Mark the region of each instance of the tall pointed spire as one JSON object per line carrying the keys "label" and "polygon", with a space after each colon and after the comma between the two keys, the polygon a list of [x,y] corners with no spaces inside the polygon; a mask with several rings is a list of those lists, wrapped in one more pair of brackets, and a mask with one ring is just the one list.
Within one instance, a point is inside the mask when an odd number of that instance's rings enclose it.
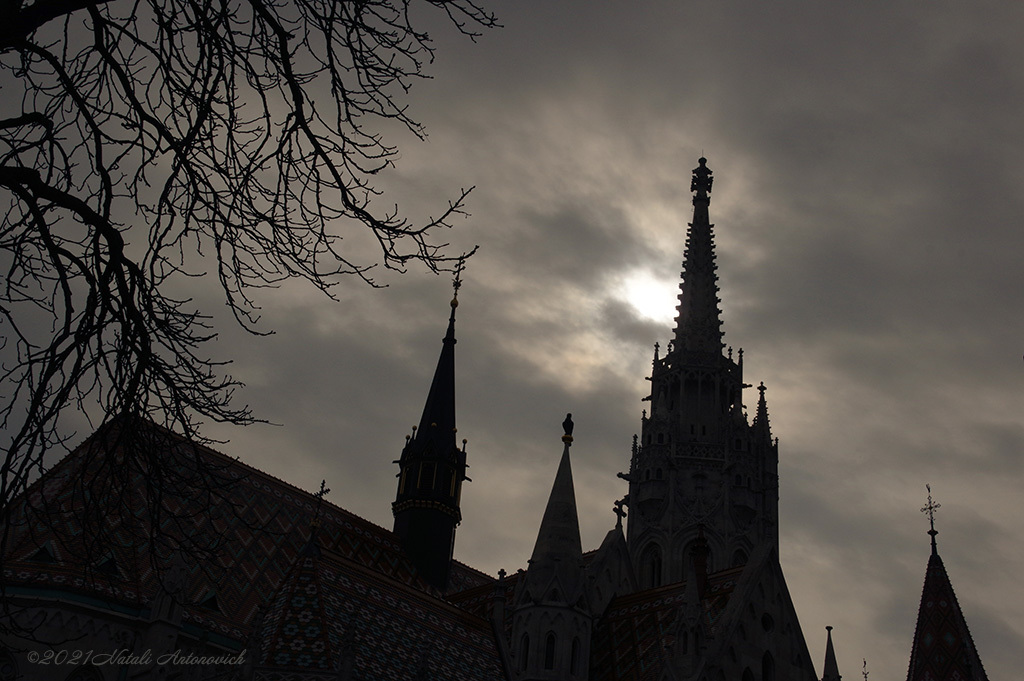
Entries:
{"label": "tall pointed spire", "polygon": [[717,280],[713,231],[709,219],[710,194],[713,182],[712,172],[706,165],[706,158],[701,157],[697,168],[693,170],[691,189],[695,193],[693,199],[694,210],[693,222],[689,224],[680,290],[675,332],[675,349],[720,354],[723,346]]}
{"label": "tall pointed spire", "polygon": [[400,467],[398,493],[392,506],[395,519],[394,529],[407,553],[428,582],[443,591],[446,587],[454,549],[455,529],[461,519],[460,499],[462,481],[467,480],[465,447],[460,450],[456,442],[455,397],[455,318],[463,264],[460,259],[453,284],[454,295],[450,305],[451,311],[440,355],[418,428],[409,436],[398,463]]}
{"label": "tall pointed spire", "polygon": [[827,634],[827,639],[822,681],[840,681],[841,677],[839,672],[831,634],[833,626],[826,626]]}
{"label": "tall pointed spire", "polygon": [[545,509],[528,569],[517,587],[512,614],[511,654],[515,661],[510,678],[514,681],[552,681],[589,678],[588,669],[593,619],[590,608],[569,453],[572,442],[573,422],[569,413],[563,423],[563,452]]}
{"label": "tall pointed spire", "polygon": [[930,524],[931,548],[913,641],[907,681],[987,681],[987,677],[951,583],[936,547],[934,523],[934,511],[940,506],[932,501],[929,485],[928,505],[921,510],[928,514]]}
{"label": "tall pointed spire", "polygon": [[[554,578],[558,580],[565,596],[571,597],[570,591],[574,591],[578,581],[582,557],[582,549],[569,452],[573,440],[572,433],[573,426],[570,413],[564,423],[563,452],[541,523],[531,560],[527,583],[547,589]],[[536,593],[535,597],[541,597],[542,593]]]}

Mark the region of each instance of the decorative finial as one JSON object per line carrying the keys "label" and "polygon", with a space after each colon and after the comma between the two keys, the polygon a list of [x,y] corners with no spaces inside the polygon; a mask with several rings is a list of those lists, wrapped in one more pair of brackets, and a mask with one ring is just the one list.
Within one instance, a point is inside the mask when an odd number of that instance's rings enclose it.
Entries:
{"label": "decorative finial", "polygon": [[567,445],[572,443],[573,439],[572,435],[574,426],[571,413],[568,413],[562,424],[564,432],[562,439]]}
{"label": "decorative finial", "polygon": [[926,484],[926,488],[928,492],[928,504],[920,510],[929,517],[930,527],[929,534],[931,538],[931,546],[933,555],[937,553],[937,548],[935,536],[939,533],[935,530],[934,523],[934,517],[935,511],[942,505],[933,501],[930,488],[930,484]]}
{"label": "decorative finial", "polygon": [[866,663],[866,658],[862,658],[863,664],[862,670],[862,674],[864,681],[867,681],[869,673],[867,670]]}
{"label": "decorative finial", "polygon": [[707,159],[702,156],[698,161],[699,166],[693,170],[693,175],[691,185],[691,191],[697,192],[697,198],[707,198],[712,188],[713,181],[712,172],[706,165]]}
{"label": "decorative finial", "polygon": [[459,259],[453,271],[455,275],[453,279],[453,298],[451,302],[451,306],[454,310],[458,305],[458,292],[462,285],[462,281],[461,277],[465,267],[465,260],[467,256],[464,253]]}

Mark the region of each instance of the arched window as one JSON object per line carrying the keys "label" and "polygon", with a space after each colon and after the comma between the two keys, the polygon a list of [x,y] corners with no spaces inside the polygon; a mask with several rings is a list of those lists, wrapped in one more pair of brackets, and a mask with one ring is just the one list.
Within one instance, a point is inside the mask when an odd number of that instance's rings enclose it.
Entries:
{"label": "arched window", "polygon": [[580,645],[580,641],[578,637],[574,637],[571,644],[570,667],[570,674],[574,676],[578,674],[579,670]]}
{"label": "arched window", "polygon": [[770,652],[766,651],[763,656],[762,661],[762,681],[775,681],[775,665],[774,660]]}
{"label": "arched window", "polygon": [[554,632],[549,632],[546,639],[544,658],[544,670],[554,670],[555,662],[556,637]]}
{"label": "arched window", "polygon": [[520,652],[519,667],[520,671],[524,671],[527,666],[529,654],[529,648],[530,640],[528,634],[523,634],[520,645]]}
{"label": "arched window", "polygon": [[732,567],[736,567],[744,565],[747,563],[748,559],[746,552],[741,549],[736,549],[733,554],[732,563]]}
{"label": "arched window", "polygon": [[662,558],[661,549],[658,544],[651,544],[644,550],[641,560],[641,578],[643,585],[647,588],[653,588],[661,585],[662,573]]}
{"label": "arched window", "polygon": [[752,672],[749,667],[744,669],[742,676],[742,681],[754,681],[754,676]]}

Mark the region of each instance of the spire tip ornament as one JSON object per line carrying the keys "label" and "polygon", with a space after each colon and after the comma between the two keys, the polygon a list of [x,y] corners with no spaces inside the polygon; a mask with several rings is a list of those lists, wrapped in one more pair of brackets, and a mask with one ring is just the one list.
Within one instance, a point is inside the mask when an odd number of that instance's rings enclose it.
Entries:
{"label": "spire tip ornament", "polygon": [[937,548],[935,536],[939,533],[935,530],[934,521],[935,511],[942,506],[941,504],[934,502],[931,493],[930,484],[926,484],[926,488],[928,492],[928,501],[927,505],[921,508],[921,512],[926,514],[929,518],[930,528],[928,532],[931,538],[931,547],[933,555],[937,553]]}
{"label": "spire tip ornament", "polygon": [[567,413],[566,417],[562,424],[564,433],[561,439],[565,444],[570,446],[573,441],[572,432],[573,434],[574,425],[571,413]]}

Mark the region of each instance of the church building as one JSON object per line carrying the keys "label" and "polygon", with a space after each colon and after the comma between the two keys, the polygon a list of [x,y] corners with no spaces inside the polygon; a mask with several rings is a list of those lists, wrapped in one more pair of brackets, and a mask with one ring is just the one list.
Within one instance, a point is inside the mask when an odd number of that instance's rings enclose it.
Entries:
{"label": "church building", "polygon": [[[552,435],[552,456],[561,455],[532,553],[515,574],[488,575],[453,558],[468,453],[456,430],[455,359],[458,280],[438,363],[420,420],[400,452],[391,530],[375,525],[315,495],[154,425],[123,417],[113,419],[37,480],[10,515],[3,548],[3,617],[0,680],[127,681],[132,679],[283,681],[840,681],[830,626],[822,676],[817,676],[785,579],[779,556],[779,448],[770,425],[765,385],[758,385],[753,419],[745,411],[743,350],[734,353],[723,341],[713,226],[709,220],[713,175],[702,157],[692,175],[693,219],[688,228],[676,325],[665,351],[655,344],[648,397],[625,473],[629,493],[615,504],[617,521],[597,548],[583,549],[572,473],[573,422],[570,414]],[[932,527],[932,546],[907,681],[988,681],[937,551]],[[183,494],[160,499],[160,517],[151,516],[141,494],[150,473],[138,453],[157,453],[168,470],[187,481],[201,469],[218,481],[206,494]],[[81,520],[99,495],[122,511],[100,522],[102,532]],[[182,547],[202,547],[204,561]]]}

